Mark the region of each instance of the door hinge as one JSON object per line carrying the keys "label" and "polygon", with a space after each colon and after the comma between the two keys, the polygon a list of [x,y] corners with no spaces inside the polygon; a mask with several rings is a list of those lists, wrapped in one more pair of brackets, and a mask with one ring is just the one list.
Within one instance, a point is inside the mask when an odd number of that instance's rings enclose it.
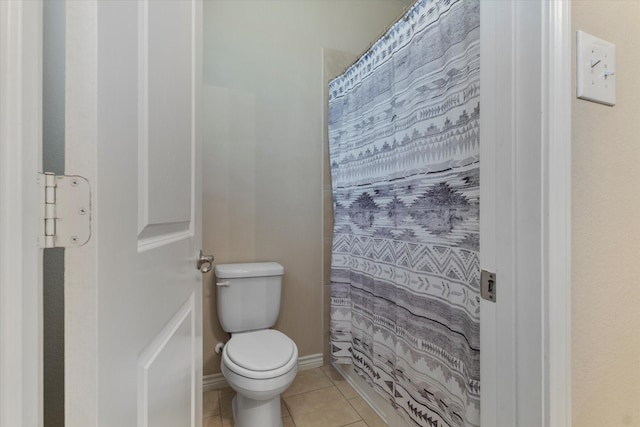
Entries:
{"label": "door hinge", "polygon": [[484,299],[492,302],[496,302],[496,274],[485,270],[481,270],[481,297]]}
{"label": "door hinge", "polygon": [[81,176],[56,175],[51,173],[39,174],[38,181],[43,201],[42,208],[42,229],[39,240],[39,246],[43,248],[63,247],[69,248],[82,246],[88,242],[91,236],[91,191],[89,181]]}

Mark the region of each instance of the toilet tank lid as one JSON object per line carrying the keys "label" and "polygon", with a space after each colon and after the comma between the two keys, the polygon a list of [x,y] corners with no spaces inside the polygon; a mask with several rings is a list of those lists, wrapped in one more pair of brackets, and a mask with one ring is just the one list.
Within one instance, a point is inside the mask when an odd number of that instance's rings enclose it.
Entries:
{"label": "toilet tank lid", "polygon": [[275,262],[259,262],[255,263],[245,263],[223,264],[219,264],[215,266],[215,273],[216,277],[221,279],[228,278],[258,277],[283,275],[284,270],[283,266]]}

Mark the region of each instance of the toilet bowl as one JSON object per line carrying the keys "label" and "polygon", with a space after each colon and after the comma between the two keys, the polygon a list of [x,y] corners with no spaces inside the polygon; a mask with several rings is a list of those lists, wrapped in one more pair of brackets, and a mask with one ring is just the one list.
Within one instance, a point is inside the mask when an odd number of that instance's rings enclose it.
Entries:
{"label": "toilet bowl", "polygon": [[296,344],[283,333],[270,328],[275,324],[279,313],[283,268],[280,264],[269,262],[244,264],[224,264],[216,266],[218,316],[223,329],[231,334],[231,338],[223,347],[221,366],[222,373],[229,384],[237,393],[233,400],[233,412],[235,427],[282,427],[280,394],[290,386],[297,373],[298,350]]}
{"label": "toilet bowl", "polygon": [[231,339],[224,347],[221,366],[222,372],[229,384],[237,393],[233,401],[233,411],[235,426],[240,427],[278,427],[282,426],[281,413],[280,394],[289,387],[296,375],[298,351],[292,340],[285,335],[275,330],[263,330],[233,334]]}

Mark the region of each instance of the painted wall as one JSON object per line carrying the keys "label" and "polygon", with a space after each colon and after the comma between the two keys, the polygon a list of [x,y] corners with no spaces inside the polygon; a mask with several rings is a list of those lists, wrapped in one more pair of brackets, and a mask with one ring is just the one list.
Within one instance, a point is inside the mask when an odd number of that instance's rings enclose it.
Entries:
{"label": "painted wall", "polygon": [[[204,251],[215,255],[217,263],[274,260],[284,265],[285,271],[281,313],[276,327],[294,339],[302,357],[323,352],[323,253],[323,121],[324,101],[323,62],[326,52],[337,51],[359,54],[398,17],[409,2],[396,0],[286,1],[259,1],[210,0],[205,2],[204,13],[204,201]],[[213,352],[214,343],[229,339],[217,322],[214,279],[210,274],[204,283],[204,351],[205,375],[219,372],[220,359]]]}
{"label": "painted wall", "polygon": [[581,0],[572,2],[572,30],[582,30],[616,44],[617,105],[612,107],[575,99],[572,104],[573,160],[572,175],[572,305],[573,425],[577,427],[604,426],[640,426],[640,240],[640,72],[640,26],[640,1]]}

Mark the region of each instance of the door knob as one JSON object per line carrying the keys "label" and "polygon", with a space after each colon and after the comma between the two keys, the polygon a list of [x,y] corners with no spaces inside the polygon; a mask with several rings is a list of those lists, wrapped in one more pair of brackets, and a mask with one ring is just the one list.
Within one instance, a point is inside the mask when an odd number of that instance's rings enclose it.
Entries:
{"label": "door knob", "polygon": [[212,263],[214,259],[214,255],[204,255],[202,250],[200,250],[198,254],[197,263],[197,269],[201,271],[204,274],[210,272],[212,268]]}

